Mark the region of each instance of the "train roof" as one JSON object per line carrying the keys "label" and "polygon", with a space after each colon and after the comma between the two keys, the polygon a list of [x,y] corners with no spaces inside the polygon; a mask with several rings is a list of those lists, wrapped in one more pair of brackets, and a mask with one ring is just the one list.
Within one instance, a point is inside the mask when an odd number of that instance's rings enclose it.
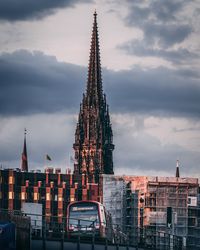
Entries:
{"label": "train roof", "polygon": [[96,204],[100,205],[104,205],[102,203],[92,200],[85,200],[83,201],[78,201],[72,202],[69,204],[70,206],[74,204],[85,203],[89,203],[87,202]]}

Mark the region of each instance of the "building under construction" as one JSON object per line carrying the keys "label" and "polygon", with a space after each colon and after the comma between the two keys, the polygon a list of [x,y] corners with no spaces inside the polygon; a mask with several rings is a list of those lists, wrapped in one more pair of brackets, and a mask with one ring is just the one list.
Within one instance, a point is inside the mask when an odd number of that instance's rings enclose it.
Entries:
{"label": "building under construction", "polygon": [[112,175],[104,175],[103,178],[103,203],[106,208],[110,213],[112,216],[112,221],[114,225],[118,225],[122,230],[124,226],[124,220],[123,222],[124,214],[124,207],[125,203],[124,202],[124,198],[126,187],[126,185],[122,177],[116,177]]}
{"label": "building under construction", "polygon": [[149,177],[145,176],[135,177],[127,176],[123,178],[128,182],[131,182],[131,186],[132,192],[138,191],[138,226],[140,229],[140,237],[146,240],[148,239],[148,234],[152,236],[153,232],[164,232],[169,233],[187,238],[189,232],[191,232],[193,228],[198,227],[198,213],[190,212],[193,210],[198,212],[198,202],[199,184],[197,178],[164,177]]}
{"label": "building under construction", "polygon": [[122,232],[126,234],[130,244],[133,245],[137,245],[138,239],[138,191],[133,191],[131,188],[131,182],[127,182],[125,177],[123,176],[103,175],[102,188],[102,197],[103,203],[107,210],[112,216],[113,227],[120,229]]}

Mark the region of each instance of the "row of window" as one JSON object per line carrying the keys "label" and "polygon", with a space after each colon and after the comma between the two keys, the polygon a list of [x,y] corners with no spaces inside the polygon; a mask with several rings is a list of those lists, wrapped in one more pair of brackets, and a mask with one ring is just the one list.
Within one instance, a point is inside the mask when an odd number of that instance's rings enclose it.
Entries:
{"label": "row of window", "polygon": [[[55,195],[54,198],[55,201],[61,201],[62,203],[63,199],[62,194],[58,194],[60,195]],[[33,200],[35,201],[39,200],[39,193],[34,192],[33,195]],[[21,192],[21,200],[26,200],[27,198],[27,193],[25,192]],[[9,199],[14,199],[14,192],[9,191],[8,194],[8,199],[11,200]],[[46,200],[48,201],[52,200],[52,195],[50,193],[46,193]],[[0,198],[2,198],[2,192],[0,192]]]}

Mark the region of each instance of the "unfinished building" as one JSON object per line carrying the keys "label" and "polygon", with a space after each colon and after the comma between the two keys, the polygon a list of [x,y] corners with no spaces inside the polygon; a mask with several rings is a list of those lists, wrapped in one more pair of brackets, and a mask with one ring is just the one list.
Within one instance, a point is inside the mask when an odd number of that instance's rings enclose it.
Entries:
{"label": "unfinished building", "polygon": [[153,231],[165,232],[180,236],[187,238],[189,228],[193,225],[194,227],[198,219],[197,213],[193,212],[192,214],[191,210],[197,209],[198,205],[197,201],[199,189],[198,178],[163,177],[131,176],[127,176],[123,178],[128,182],[132,183],[131,187],[133,192],[134,191],[138,190],[138,226],[140,229],[140,236],[146,240],[148,233],[152,235]]}

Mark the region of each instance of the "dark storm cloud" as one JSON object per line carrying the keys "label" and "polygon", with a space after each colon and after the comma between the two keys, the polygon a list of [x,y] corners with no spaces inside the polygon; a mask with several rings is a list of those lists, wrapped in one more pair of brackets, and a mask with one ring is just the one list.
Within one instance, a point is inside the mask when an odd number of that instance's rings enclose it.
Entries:
{"label": "dark storm cloud", "polygon": [[32,19],[40,19],[44,17],[53,13],[57,8],[68,7],[73,7],[75,4],[80,3],[92,2],[92,0],[41,0],[43,1],[37,0],[6,0],[1,0],[0,3],[0,19],[3,20],[14,21]]}
{"label": "dark storm cloud", "polygon": [[[11,54],[2,54],[0,57],[0,83],[1,87],[0,98],[0,115],[5,116],[39,113],[51,113],[64,110],[69,112],[72,111],[78,112],[78,108],[83,91],[85,90],[87,70],[86,68],[65,63],[58,62],[55,57],[47,56],[39,52],[31,53],[27,51],[18,51]],[[199,117],[200,113],[200,94],[199,77],[198,73],[189,69],[179,71],[162,68],[150,69],[142,70],[140,67],[130,70],[116,72],[104,69],[103,71],[104,89],[108,97],[108,102],[111,107],[111,112],[115,113],[126,112],[131,112],[149,114]]]}
{"label": "dark storm cloud", "polygon": [[72,110],[76,102],[76,107],[81,98],[81,94],[83,87],[80,83],[83,83],[83,68],[69,64],[57,62],[56,57],[46,56],[40,52],[31,53],[22,49],[21,51],[17,51],[11,54],[2,54],[0,57],[0,83],[1,87],[0,98],[1,102],[0,109],[0,113],[4,115],[15,115],[13,114],[21,115],[25,114],[47,112],[47,113],[54,112],[64,109]]}
{"label": "dark storm cloud", "polygon": [[[167,0],[164,1],[160,0],[151,0],[145,3],[142,1],[137,2],[133,1],[126,1],[128,2],[129,12],[126,18],[125,19],[126,24],[130,26],[135,25],[139,27],[141,27],[147,23],[148,20],[152,23],[150,24],[160,23],[162,22],[163,24],[168,22],[173,23],[171,22],[177,21],[177,15],[182,9],[185,5],[187,1]],[[189,0],[188,3],[190,2]]]}
{"label": "dark storm cloud", "polygon": [[127,54],[131,55],[135,55],[141,57],[155,57],[162,58],[166,60],[175,64],[187,64],[192,61],[200,58],[199,54],[197,53],[192,52],[185,48],[171,49],[172,50],[158,49],[160,48],[155,49],[150,46],[146,44],[144,40],[141,41],[137,40],[134,40],[127,42],[117,47],[120,49],[124,50]]}
{"label": "dark storm cloud", "polygon": [[183,70],[172,70],[160,67],[159,68],[142,70],[140,67],[129,71],[113,72],[106,72],[104,78],[107,85],[108,91],[107,91],[111,100],[112,107],[114,107],[117,112],[134,112],[155,115],[167,116],[170,115],[175,116],[200,117],[200,91],[199,78],[196,73],[194,78],[183,73]]}
{"label": "dark storm cloud", "polygon": [[181,11],[192,1],[166,0],[165,1],[159,0],[153,0],[148,2],[148,5],[143,2],[128,1],[129,13],[125,19],[125,23],[129,26],[137,27],[143,31],[144,39],[148,44],[153,46],[157,43],[160,47],[166,48],[182,42],[192,33],[193,29],[191,22],[192,17],[188,17],[182,18]]}
{"label": "dark storm cloud", "polygon": [[[115,136],[115,143],[117,147],[118,153],[115,154],[115,160],[118,166],[123,166],[123,169],[120,170],[124,172],[128,171],[133,174],[137,174],[143,172],[144,175],[149,175],[151,171],[156,175],[160,175],[160,172],[165,172],[165,176],[175,175],[175,163],[178,156],[181,161],[181,166],[180,170],[181,172],[181,176],[190,176],[194,173],[198,172],[197,168],[200,157],[199,156],[199,152],[186,149],[177,144],[172,144],[162,145],[160,141],[156,138],[147,134],[141,134],[137,137],[130,137],[131,132],[124,131],[124,134],[121,136]],[[126,145],[129,150],[124,151],[123,145]],[[119,171],[116,168],[115,171]]]}
{"label": "dark storm cloud", "polygon": [[[155,15],[159,20],[168,21],[175,20],[177,12],[179,12],[183,7],[186,2],[187,1],[181,0],[170,0],[160,1],[156,0],[151,2],[150,7]],[[188,0],[187,0],[188,2],[190,1]]]}
{"label": "dark storm cloud", "polygon": [[143,30],[145,34],[145,39],[148,41],[153,41],[153,45],[155,43],[158,38],[158,45],[165,48],[166,47],[167,48],[177,43],[181,43],[183,41],[190,35],[192,31],[192,27],[188,26],[190,25],[169,24],[164,24],[166,25],[160,24],[155,24],[147,23],[143,28]]}

